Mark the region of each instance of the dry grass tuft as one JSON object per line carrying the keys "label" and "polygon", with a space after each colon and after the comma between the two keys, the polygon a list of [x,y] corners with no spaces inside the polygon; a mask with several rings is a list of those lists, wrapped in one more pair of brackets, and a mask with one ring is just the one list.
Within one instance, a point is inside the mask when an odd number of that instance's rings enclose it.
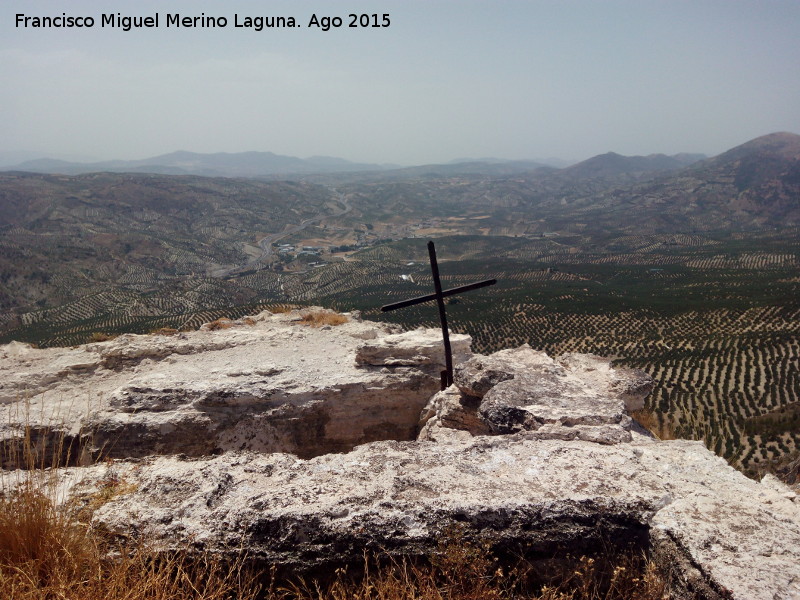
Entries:
{"label": "dry grass tuft", "polygon": [[214,331],[219,330],[228,329],[234,326],[233,320],[226,318],[220,318],[208,323],[204,324],[201,328],[201,330],[210,331]]}
{"label": "dry grass tuft", "polygon": [[0,597],[18,600],[46,600],[53,599],[76,600],[223,600],[235,598],[242,600],[256,600],[259,588],[254,578],[243,569],[241,560],[231,566],[212,554],[189,555],[183,552],[156,553],[143,544],[130,549],[109,544],[89,527],[73,519],[39,492],[26,492],[3,499],[0,509]]}
{"label": "dry grass tuft", "polygon": [[295,305],[280,304],[276,305],[268,305],[267,310],[274,314],[284,314],[292,311],[297,308]]}
{"label": "dry grass tuft", "polygon": [[333,326],[337,326],[348,322],[350,320],[344,315],[330,311],[311,311],[302,315],[301,322],[312,327]]}
{"label": "dry grass tuft", "polygon": [[179,330],[174,328],[168,327],[161,327],[151,332],[152,335],[172,336],[178,334]]}
{"label": "dry grass tuft", "polygon": [[63,590],[67,582],[77,582],[82,580],[85,573],[89,572],[97,561],[97,548],[87,528],[55,508],[50,498],[32,485],[23,484],[21,489],[6,495],[0,500],[0,596],[6,598],[47,598],[45,591],[49,590],[52,597],[66,597],[56,595],[55,590]]}
{"label": "dry grass tuft", "polygon": [[632,412],[631,417],[643,427],[649,431],[660,440],[674,440],[679,438],[675,429],[667,419],[669,418],[658,414],[645,408],[641,410]]}
{"label": "dry grass tuft", "polygon": [[358,576],[351,575],[346,568],[337,569],[329,582],[299,580],[287,585],[277,585],[273,582],[266,591],[265,600],[575,600],[663,600],[667,591],[665,580],[653,563],[636,553],[621,554],[611,560],[583,557],[575,561],[562,561],[562,566],[544,574],[525,560],[510,568],[500,564],[486,546],[470,544],[457,536],[442,543],[438,552],[427,562],[404,559],[384,559],[381,567],[365,556],[363,569]]}
{"label": "dry grass tuft", "polygon": [[93,514],[97,509],[119,496],[135,492],[138,488],[136,485],[118,474],[113,467],[113,461],[108,459],[108,470],[106,474],[99,482],[95,491],[84,498],[74,498],[75,514],[76,518],[84,522],[90,522]]}
{"label": "dry grass tuft", "polygon": [[103,342],[113,340],[119,336],[116,334],[109,334],[102,332],[95,332],[90,335],[88,339],[88,343]]}
{"label": "dry grass tuft", "polygon": [[[229,563],[210,553],[156,552],[144,544],[126,545],[114,541],[91,526],[91,511],[117,495],[134,490],[132,486],[111,472],[101,483],[95,499],[78,509],[72,503],[59,502],[57,498],[57,468],[44,468],[35,460],[38,455],[32,445],[30,436],[26,436],[26,446],[22,452],[30,461],[25,472],[16,471],[14,478],[6,471],[0,479],[0,598],[18,600],[233,600],[256,600],[260,588],[253,576],[244,569],[244,559]],[[12,451],[3,444],[2,453]]]}

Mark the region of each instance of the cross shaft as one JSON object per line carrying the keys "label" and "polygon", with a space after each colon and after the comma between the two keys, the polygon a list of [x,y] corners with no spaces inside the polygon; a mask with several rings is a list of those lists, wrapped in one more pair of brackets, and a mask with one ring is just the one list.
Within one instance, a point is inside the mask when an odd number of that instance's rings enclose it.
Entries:
{"label": "cross shaft", "polygon": [[406,300],[381,307],[382,313],[419,304],[433,300],[437,301],[442,332],[445,356],[445,370],[441,374],[441,390],[447,389],[453,382],[453,362],[444,299],[445,297],[496,284],[496,279],[489,279],[453,288],[443,291],[441,285],[437,260],[433,241],[428,241],[428,248],[435,293]]}

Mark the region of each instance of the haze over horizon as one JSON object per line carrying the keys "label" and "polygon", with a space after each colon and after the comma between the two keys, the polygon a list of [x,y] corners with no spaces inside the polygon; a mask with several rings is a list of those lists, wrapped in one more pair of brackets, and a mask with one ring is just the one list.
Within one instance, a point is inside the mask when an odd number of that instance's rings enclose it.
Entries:
{"label": "haze over horizon", "polygon": [[[800,35],[800,3],[793,1],[704,0],[697,2],[634,2],[629,0],[550,2],[409,1],[349,2],[232,0],[228,3],[147,0],[100,5],[90,1],[10,0],[0,11],[0,78],[0,162],[44,156],[80,160],[142,159],[181,150],[201,153],[259,151],[299,157],[334,156],[357,162],[409,164],[442,163],[461,157],[585,159],[611,150],[625,155],[690,152],[714,155],[758,136],[778,131],[800,132]],[[62,16],[93,16],[98,23],[92,28],[17,28],[15,15]],[[227,28],[169,28],[163,23],[167,14],[226,16]],[[159,28],[123,29],[99,26],[102,13],[162,17]],[[299,27],[256,30],[234,26],[234,16],[294,16]],[[347,28],[349,13],[389,14],[389,27]],[[326,31],[308,25],[312,14],[343,17],[343,27]]]}

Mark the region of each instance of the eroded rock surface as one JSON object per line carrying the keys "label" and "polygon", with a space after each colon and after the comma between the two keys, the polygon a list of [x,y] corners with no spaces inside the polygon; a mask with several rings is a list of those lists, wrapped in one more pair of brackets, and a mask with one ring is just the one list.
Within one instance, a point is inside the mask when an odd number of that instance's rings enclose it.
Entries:
{"label": "eroded rock surface", "polygon": [[117,497],[97,514],[103,525],[127,534],[145,530],[169,545],[188,540],[219,550],[244,547],[253,558],[301,569],[359,559],[364,547],[400,553],[429,553],[449,526],[462,526],[467,536],[486,539],[503,549],[523,548],[541,555],[598,550],[603,544],[632,543],[641,547],[658,546],[671,563],[678,557],[686,564],[674,573],[673,598],[793,599],[800,595],[800,509],[780,491],[746,478],[694,441],[657,442],[635,433],[632,442],[610,446],[583,441],[531,440],[524,434],[449,440],[445,442],[377,442],[360,446],[348,454],[325,455],[306,461],[285,454],[229,453],[219,457],[188,460],[172,457],[153,458],[137,464],[115,464],[116,476],[134,484],[137,491]]}
{"label": "eroded rock surface", "polygon": [[[381,324],[353,321],[334,327],[311,328],[303,324],[300,313],[264,314],[200,331],[171,335],[124,335],[110,341],[69,349],[34,349],[17,343],[0,348],[0,433],[5,437],[21,437],[25,423],[41,433],[49,428],[89,442],[95,455],[125,458],[180,453],[198,457],[236,449],[292,453],[305,457],[348,450],[357,444],[378,440],[408,440],[416,437],[419,413],[439,385],[438,371],[444,367],[430,332],[410,332],[422,345],[408,343],[409,335],[394,336],[392,328]],[[399,337],[406,352],[401,363],[379,367],[354,362],[358,348],[367,343],[378,350],[384,338],[393,349]],[[469,336],[460,336],[459,346],[469,350]]]}
{"label": "eroded rock surface", "polygon": [[299,323],[300,314],[266,315],[177,337],[133,336],[72,349],[36,350],[14,343],[0,349],[3,436],[17,436],[24,418],[44,427],[47,415],[59,414],[62,431],[88,436],[120,459],[62,471],[66,492],[80,498],[120,482],[120,492],[94,514],[98,525],[126,536],[146,535],[168,546],[194,545],[223,553],[245,550],[252,561],[302,570],[360,560],[364,548],[414,554],[429,553],[453,525],[470,538],[482,538],[502,549],[544,556],[601,550],[605,544],[631,544],[651,551],[671,572],[672,599],[800,600],[800,506],[797,495],[774,478],[750,481],[696,441],[657,441],[634,425],[627,413],[638,408],[654,383],[642,372],[612,368],[607,360],[581,354],[551,358],[526,346],[485,356],[471,355],[461,339],[454,385],[439,393],[440,352],[435,331],[400,334],[382,325],[355,322],[313,330]]}
{"label": "eroded rock surface", "polygon": [[[431,329],[418,329],[410,331],[382,337],[362,343],[357,350],[356,357],[356,363],[360,365],[387,366],[413,366],[430,365],[441,369],[445,362],[441,331]],[[460,362],[467,359],[471,353],[471,339],[468,335],[460,334],[450,334],[451,348],[454,362]]]}
{"label": "eroded rock surface", "polygon": [[645,396],[652,390],[653,380],[646,374],[637,370],[612,368],[608,360],[588,355],[568,354],[555,359],[526,345],[519,348],[500,351],[490,356],[473,355],[455,369],[454,388],[432,398],[422,415],[423,439],[441,439],[443,435],[453,435],[440,429],[466,430],[473,434],[508,434],[523,431],[535,432],[535,439],[577,439],[612,444],[630,441],[631,419],[626,412],[642,409]]}

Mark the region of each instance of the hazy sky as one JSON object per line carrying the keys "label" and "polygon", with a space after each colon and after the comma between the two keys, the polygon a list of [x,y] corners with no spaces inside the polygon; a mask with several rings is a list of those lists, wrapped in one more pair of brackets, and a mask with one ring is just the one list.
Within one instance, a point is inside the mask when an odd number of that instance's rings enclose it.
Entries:
{"label": "hazy sky", "polygon": [[[137,159],[182,149],[198,152],[268,151],[295,156],[330,155],[363,162],[418,164],[470,157],[581,159],[611,150],[624,154],[695,152],[714,154],[774,130],[800,133],[800,0],[589,1],[299,0],[152,1],[148,0],[3,0],[0,10],[0,153],[32,153],[103,159]],[[16,15],[61,17],[94,17],[93,28],[16,28]],[[100,26],[103,13],[159,17],[159,28],[125,30]],[[247,16],[293,16],[301,27],[258,31],[234,26],[237,13],[241,22]],[[167,15],[227,17],[226,28],[166,27]],[[348,28],[349,13],[389,14],[389,27]],[[307,26],[312,15],[343,17],[343,26],[327,31]]]}

